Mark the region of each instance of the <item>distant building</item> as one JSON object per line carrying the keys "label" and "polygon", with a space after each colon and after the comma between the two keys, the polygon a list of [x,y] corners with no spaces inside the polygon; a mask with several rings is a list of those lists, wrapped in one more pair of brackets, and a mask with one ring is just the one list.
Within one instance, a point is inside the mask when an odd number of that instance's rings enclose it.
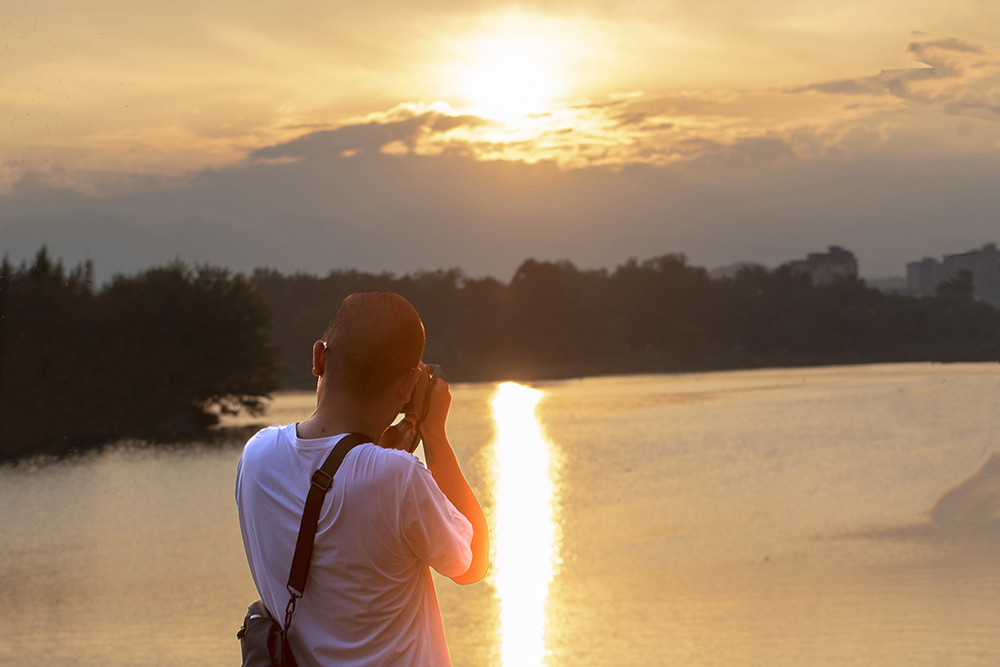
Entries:
{"label": "distant building", "polygon": [[818,286],[827,285],[838,279],[844,278],[851,279],[857,278],[858,272],[858,263],[854,253],[839,246],[829,246],[827,253],[810,253],[805,260],[795,260],[788,264],[793,271],[810,274],[813,284]]}
{"label": "distant building", "polygon": [[907,290],[911,295],[919,297],[928,296],[933,296],[936,292],[937,285],[942,281],[942,263],[930,257],[926,257],[922,260],[907,264]]}
{"label": "distant building", "polygon": [[972,274],[975,297],[1000,309],[1000,254],[995,243],[987,243],[979,250],[944,256],[942,263],[929,257],[917,262],[907,263],[907,291],[914,296],[934,296],[940,283],[956,278],[962,270],[969,270]]}

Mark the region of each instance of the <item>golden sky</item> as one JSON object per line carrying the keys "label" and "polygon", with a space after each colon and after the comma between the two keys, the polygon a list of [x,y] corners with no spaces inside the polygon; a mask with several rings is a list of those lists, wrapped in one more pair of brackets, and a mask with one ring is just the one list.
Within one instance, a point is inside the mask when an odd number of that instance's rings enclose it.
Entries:
{"label": "golden sky", "polygon": [[[842,96],[787,93],[791,89],[840,80],[877,76],[881,70],[921,66],[905,49],[914,31],[959,38],[988,50],[988,39],[1000,33],[1000,10],[986,2],[813,1],[543,2],[515,5],[499,2],[364,3],[190,2],[126,2],[122,0],[55,0],[11,4],[0,24],[4,61],[0,102],[11,120],[0,128],[6,185],[23,169],[174,173],[237,161],[250,149],[286,140],[309,131],[434,107],[449,115],[467,113],[498,117],[500,123],[428,139],[421,151],[442,143],[467,143],[484,156],[534,160],[555,157],[568,165],[638,159],[628,144],[648,141],[658,147],[684,139],[730,142],[741,138],[819,132],[824,143],[856,128],[858,116],[881,116],[904,106],[904,101],[877,89],[848,112]],[[628,112],[647,116],[645,124],[623,126],[617,119]],[[582,151],[558,150],[560,142],[591,145]],[[684,158],[677,152],[659,153],[654,163]],[[512,115],[551,113],[511,124]]]}
{"label": "golden sky", "polygon": [[[698,0],[611,2],[394,1],[365,3],[77,0],[25,1],[6,6],[0,18],[0,175],[0,194],[10,210],[34,212],[59,208],[54,192],[78,192],[90,202],[163,188],[207,191],[214,169],[243,174],[307,160],[318,151],[347,164],[378,153],[422,174],[414,158],[539,165],[559,171],[600,170],[604,173],[640,166],[672,174],[707,168],[722,184],[740,169],[754,173],[798,165],[839,167],[873,159],[938,165],[941,159],[992,159],[1000,145],[1000,2],[909,0]],[[172,220],[198,214],[230,222],[248,217],[205,194],[187,209],[146,211]],[[13,206],[27,192],[34,193],[34,205]],[[324,218],[322,204],[301,214]],[[954,243],[982,241],[971,231]]]}

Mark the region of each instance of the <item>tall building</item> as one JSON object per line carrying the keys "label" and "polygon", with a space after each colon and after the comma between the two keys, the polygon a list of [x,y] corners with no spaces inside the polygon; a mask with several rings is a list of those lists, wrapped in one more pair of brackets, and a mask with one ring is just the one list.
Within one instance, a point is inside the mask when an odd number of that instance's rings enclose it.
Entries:
{"label": "tall building", "polygon": [[829,246],[827,253],[810,253],[805,260],[796,260],[789,263],[790,268],[794,271],[810,274],[813,284],[818,286],[827,285],[839,278],[857,278],[858,272],[858,263],[854,253],[839,246]]}
{"label": "tall building", "polygon": [[917,262],[907,263],[907,279],[908,291],[915,296],[931,296],[935,294],[940,283],[956,278],[962,270],[966,270],[972,272],[975,297],[1000,309],[1000,254],[995,243],[987,243],[979,250],[959,254],[945,255],[942,262],[929,257]]}
{"label": "tall building", "polygon": [[911,295],[920,297],[927,296],[933,296],[936,292],[937,285],[941,282],[942,263],[930,257],[925,257],[923,260],[907,263],[907,290]]}

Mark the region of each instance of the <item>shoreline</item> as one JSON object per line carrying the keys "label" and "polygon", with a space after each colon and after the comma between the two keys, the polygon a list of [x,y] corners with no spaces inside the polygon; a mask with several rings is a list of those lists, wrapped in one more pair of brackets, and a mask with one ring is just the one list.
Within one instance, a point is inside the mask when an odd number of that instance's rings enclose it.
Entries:
{"label": "shoreline", "polygon": [[[196,445],[221,446],[225,443],[244,442],[259,429],[278,422],[264,415],[254,416],[241,413],[234,416],[221,416],[219,423],[194,431],[182,433],[134,435],[122,434],[99,437],[66,438],[58,442],[47,443],[13,457],[0,457],[0,466],[28,464],[42,465],[88,455],[126,441],[133,441],[152,448],[181,448]],[[888,362],[843,363],[795,365],[777,365],[748,368],[716,368],[696,370],[613,372],[558,376],[545,375],[532,379],[518,379],[462,380],[451,382],[452,386],[484,386],[509,381],[541,387],[567,382],[583,382],[594,379],[630,378],[663,376],[676,377],[732,373],[780,371],[830,371],[837,368],[856,369],[898,368],[902,366],[951,368],[966,367],[985,370],[992,367],[1000,374],[1000,361],[892,361]],[[301,394],[303,400],[302,409],[311,409],[314,387],[282,389],[271,393],[270,402],[274,402],[275,397]]]}

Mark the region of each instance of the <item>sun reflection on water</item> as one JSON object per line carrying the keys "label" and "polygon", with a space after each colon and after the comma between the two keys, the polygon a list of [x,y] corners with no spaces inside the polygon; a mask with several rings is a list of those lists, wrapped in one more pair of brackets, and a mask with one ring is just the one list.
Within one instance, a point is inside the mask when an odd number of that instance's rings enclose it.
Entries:
{"label": "sun reflection on water", "polygon": [[501,646],[502,662],[505,667],[541,667],[545,658],[545,604],[557,561],[557,530],[554,518],[554,456],[535,416],[535,408],[543,396],[543,391],[508,382],[499,386],[491,401],[497,434],[493,446],[494,468],[494,540],[495,550],[493,580],[500,607]]}

